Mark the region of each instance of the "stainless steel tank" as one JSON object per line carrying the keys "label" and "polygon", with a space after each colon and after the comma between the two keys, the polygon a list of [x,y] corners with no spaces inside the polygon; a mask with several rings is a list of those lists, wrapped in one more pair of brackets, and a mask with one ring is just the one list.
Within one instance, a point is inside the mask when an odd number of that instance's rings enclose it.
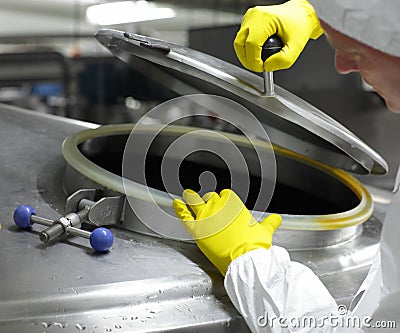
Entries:
{"label": "stainless steel tank", "polygon": [[[3,251],[0,257],[1,271],[0,331],[36,332],[75,331],[105,332],[116,331],[187,331],[246,332],[248,328],[227,297],[223,287],[223,278],[190,240],[177,241],[159,229],[169,221],[160,221],[154,209],[154,203],[173,214],[171,204],[173,195],[179,195],[178,189],[166,193],[155,173],[151,184],[145,186],[137,179],[124,179],[120,170],[125,146],[134,125],[99,126],[31,113],[19,109],[2,106],[0,110],[0,136],[2,142],[13,149],[0,150],[3,170],[0,180],[3,189],[0,240]],[[285,90],[276,87],[273,98],[262,96],[262,78],[201,53],[165,42],[112,30],[102,30],[97,35],[98,40],[120,58],[141,68],[181,94],[196,93],[216,94],[231,99],[249,109],[266,128],[272,142],[272,147],[259,142],[261,150],[274,148],[278,172],[276,190],[268,210],[283,214],[285,222],[274,238],[274,243],[287,247],[293,259],[310,267],[321,279],[338,302],[347,305],[364,278],[378,246],[381,223],[372,213],[374,203],[367,189],[348,172],[383,174],[388,169],[385,160],[340,124]],[[96,254],[83,239],[74,237],[45,245],[38,242],[36,225],[31,232],[22,232],[12,223],[12,213],[17,204],[28,203],[35,207],[38,215],[54,219],[63,213],[67,196],[81,189],[97,189],[105,196],[113,196],[123,201],[123,208],[117,222],[109,226],[116,236],[113,249],[107,254]],[[191,131],[195,128],[171,125],[159,133],[149,154],[156,170],[172,139]],[[226,186],[225,171],[216,159],[206,158],[201,154],[190,157],[182,166],[183,170],[213,170],[216,176],[218,189]],[[225,133],[240,149],[245,159],[252,161],[254,151],[244,144],[240,134]],[[145,215],[155,221],[150,229],[130,206],[129,199],[135,200]],[[154,136],[161,125],[143,126],[143,138]],[[214,138],[193,135],[190,144],[196,150],[197,144]],[[260,176],[256,170],[249,170],[256,182]],[[255,208],[252,213],[259,219],[264,213]],[[155,202],[150,202],[147,195],[149,187]],[[186,184],[191,185],[192,177],[184,177]]]}

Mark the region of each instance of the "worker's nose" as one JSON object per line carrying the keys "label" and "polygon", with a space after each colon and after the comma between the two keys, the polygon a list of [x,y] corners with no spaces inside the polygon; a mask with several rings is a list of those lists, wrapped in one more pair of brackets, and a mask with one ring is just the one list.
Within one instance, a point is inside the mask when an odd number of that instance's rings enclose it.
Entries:
{"label": "worker's nose", "polygon": [[339,73],[343,74],[347,74],[353,72],[358,72],[359,68],[357,62],[353,59],[352,59],[348,56],[336,51],[335,54],[335,63],[336,69]]}

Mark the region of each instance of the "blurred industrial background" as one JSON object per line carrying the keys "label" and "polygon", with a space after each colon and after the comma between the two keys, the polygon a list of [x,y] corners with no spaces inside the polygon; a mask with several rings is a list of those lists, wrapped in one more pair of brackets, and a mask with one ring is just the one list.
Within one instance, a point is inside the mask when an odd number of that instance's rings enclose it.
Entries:
{"label": "blurred industrial background", "polygon": [[[142,70],[139,63],[137,69],[120,61],[94,39],[93,35],[98,29],[106,27],[154,37],[202,51],[240,66],[233,51],[232,42],[246,9],[254,5],[273,4],[281,1],[210,0],[154,1],[58,0],[1,0],[0,5],[0,102],[19,106],[37,112],[48,113],[100,124],[135,122],[145,112],[161,102],[177,95]],[[308,101],[342,123],[378,152],[388,161],[390,169],[387,176],[361,176],[362,181],[391,189],[399,160],[396,156],[396,143],[399,139],[400,117],[388,111],[380,97],[363,83],[357,74],[342,76],[335,72],[333,51],[323,37],[316,41],[311,40],[297,62],[291,69],[275,73],[275,83]]]}

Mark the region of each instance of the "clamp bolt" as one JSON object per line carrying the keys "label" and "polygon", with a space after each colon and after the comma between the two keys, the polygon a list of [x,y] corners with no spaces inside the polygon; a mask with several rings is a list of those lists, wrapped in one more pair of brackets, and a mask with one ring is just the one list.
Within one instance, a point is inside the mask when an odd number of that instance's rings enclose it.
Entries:
{"label": "clamp bolt", "polygon": [[112,247],[114,238],[112,232],[108,229],[101,227],[96,229],[92,232],[90,232],[74,227],[79,225],[86,215],[87,215],[89,208],[85,208],[77,213],[70,213],[54,221],[37,216],[34,208],[27,205],[21,205],[15,209],[13,217],[14,217],[14,221],[19,228],[27,229],[31,228],[34,223],[37,223],[48,227],[40,233],[39,237],[41,241],[45,243],[62,235],[74,235],[89,239],[91,245],[94,250],[98,252],[106,252]]}

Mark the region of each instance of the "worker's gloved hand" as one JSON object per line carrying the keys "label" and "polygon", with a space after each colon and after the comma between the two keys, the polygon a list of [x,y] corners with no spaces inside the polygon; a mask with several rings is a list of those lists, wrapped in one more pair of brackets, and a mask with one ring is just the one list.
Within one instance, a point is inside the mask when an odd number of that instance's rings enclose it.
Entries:
{"label": "worker's gloved hand", "polygon": [[[187,206],[182,200],[174,199],[174,208],[177,215],[186,229],[196,242],[199,248],[224,276],[231,261],[240,256],[252,250],[262,248],[269,249],[272,243],[272,236],[275,230],[280,226],[282,219],[280,215],[276,214],[271,214],[260,223],[256,221],[238,196],[231,190],[225,189],[218,194],[214,192],[210,192],[206,194],[202,198],[195,192],[191,190],[185,190],[183,193],[183,199],[187,202]],[[188,205],[195,215],[195,218],[188,207]]]}
{"label": "worker's gloved hand", "polygon": [[[236,36],[234,43],[234,48],[238,58],[244,67],[255,72],[261,72],[264,70],[269,72],[291,67],[302,51],[310,38],[317,39],[323,32],[316,14],[311,4],[305,0],[291,0],[283,4],[267,6],[257,6],[248,10],[243,17],[241,27]],[[261,52],[262,46],[267,39],[276,33],[280,37],[284,45],[281,51],[269,57],[264,64],[261,58]]]}

